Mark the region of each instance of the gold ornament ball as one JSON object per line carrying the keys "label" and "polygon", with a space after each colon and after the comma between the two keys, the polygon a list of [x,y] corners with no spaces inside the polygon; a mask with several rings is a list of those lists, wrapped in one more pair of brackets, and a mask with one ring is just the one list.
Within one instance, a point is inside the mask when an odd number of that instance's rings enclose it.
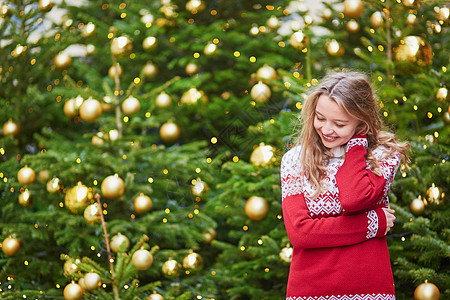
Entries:
{"label": "gold ornament ball", "polygon": [[205,7],[205,3],[201,0],[189,0],[186,4],[185,6],[187,11],[192,12],[190,13],[195,14],[199,12],[204,10],[206,6]]}
{"label": "gold ornament ball", "polygon": [[39,179],[42,183],[44,183],[48,181],[50,177],[50,171],[48,170],[43,170],[39,171],[38,175]]}
{"label": "gold ornament ball", "polygon": [[93,136],[91,141],[93,145],[102,145],[105,141],[109,140],[109,138],[108,134],[102,132],[98,132],[97,134]]}
{"label": "gold ornament ball", "polygon": [[438,186],[437,188],[433,182],[432,185],[426,192],[427,196],[427,199],[429,203],[439,204],[442,197],[441,192],[441,190]]}
{"label": "gold ornament ball", "polygon": [[47,12],[49,11],[53,8],[54,4],[51,0],[39,0],[38,3],[38,9],[43,12]]}
{"label": "gold ornament ball", "polygon": [[102,113],[102,107],[101,103],[97,100],[90,98],[86,100],[85,100],[81,106],[79,112],[82,119],[88,122],[94,122],[98,120]]}
{"label": "gold ornament ball", "polygon": [[171,258],[165,262],[164,263],[162,267],[162,271],[165,277],[169,279],[172,279],[179,276],[182,268],[180,263],[175,260]]}
{"label": "gold ornament ball", "polygon": [[266,79],[275,79],[278,77],[275,69],[272,67],[266,64],[257,70],[256,75],[261,78]]}
{"label": "gold ornament ball", "polygon": [[12,9],[10,5],[8,5],[2,4],[0,7],[0,17],[3,18],[10,17],[12,14]]}
{"label": "gold ornament ball", "polygon": [[70,55],[66,53],[62,52],[61,52],[55,56],[54,59],[54,64],[56,68],[60,69],[64,69],[68,68],[71,64],[72,63],[72,59]]}
{"label": "gold ornament ball", "polygon": [[64,289],[63,293],[65,300],[78,300],[82,299],[84,292],[82,288],[79,284],[75,283],[69,283]]}
{"label": "gold ornament ball", "polygon": [[16,254],[19,251],[20,247],[20,242],[15,238],[11,237],[7,237],[2,243],[2,251],[8,256],[12,256]]}
{"label": "gold ornament ball", "polygon": [[217,45],[211,42],[210,42],[205,46],[204,51],[205,55],[209,56],[213,56],[213,55],[217,54],[218,49]]}
{"label": "gold ornament ball", "polygon": [[260,103],[264,103],[268,101],[270,99],[271,93],[270,87],[260,81],[252,87],[251,92],[251,96],[253,100]]}
{"label": "gold ornament ball", "polygon": [[307,36],[300,30],[292,34],[290,38],[290,45],[295,48],[301,50],[302,50],[308,46],[309,40]]}
{"label": "gold ornament ball", "polygon": [[202,234],[205,240],[205,242],[210,243],[214,240],[217,235],[217,233],[214,229],[210,228],[207,232],[205,232]]}
{"label": "gold ornament ball", "polygon": [[159,108],[166,108],[170,106],[172,101],[170,96],[164,92],[161,92],[156,98],[156,106]]}
{"label": "gold ornament ball", "polygon": [[377,11],[373,13],[370,18],[370,22],[373,28],[377,28],[383,25],[384,21],[383,14],[379,11]]}
{"label": "gold ornament ball", "polygon": [[84,283],[85,289],[89,291],[94,290],[101,286],[101,278],[99,274],[92,272],[88,273],[84,276]]}
{"label": "gold ornament ball", "polygon": [[118,56],[124,56],[131,52],[132,50],[132,44],[130,40],[127,36],[121,36],[113,39],[111,43],[111,51],[113,55]]}
{"label": "gold ornament ball", "polygon": [[440,87],[436,93],[436,99],[440,101],[446,100],[448,96],[448,89],[445,87],[441,87],[441,89]]}
{"label": "gold ornament ball", "polygon": [[83,215],[87,223],[92,224],[99,223],[101,220],[101,209],[98,204],[99,203],[93,203],[85,208]]}
{"label": "gold ornament ball", "polygon": [[259,34],[260,33],[259,28],[257,25],[254,25],[250,28],[249,33],[254,36],[255,36]]}
{"label": "gold ornament ball", "polygon": [[20,56],[26,51],[28,47],[26,46],[22,46],[21,44],[17,44],[15,48],[11,53],[12,56],[16,58]]}
{"label": "gold ornament ball", "polygon": [[433,57],[433,52],[431,46],[422,37],[416,36],[406,36],[394,50],[395,54],[395,58],[400,68],[413,72],[421,68],[431,65]]}
{"label": "gold ornament ball", "polygon": [[197,178],[197,179],[193,181],[191,187],[190,186],[191,192],[192,194],[197,197],[206,197],[208,194],[210,190],[210,189],[206,182],[203,181],[199,178]]}
{"label": "gold ornament ball", "polygon": [[327,8],[325,8],[322,12],[322,19],[327,20],[331,19],[331,18],[333,15],[333,13],[331,9]]}
{"label": "gold ornament ball", "polygon": [[413,214],[417,216],[422,215],[425,209],[425,204],[419,195],[419,197],[417,198],[412,200],[412,201],[410,204],[410,209]]}
{"label": "gold ornament ball", "polygon": [[192,76],[198,73],[199,69],[198,65],[194,63],[190,62],[185,67],[185,72],[190,76]]}
{"label": "gold ornament ball", "polygon": [[439,300],[440,296],[440,292],[436,285],[429,283],[426,280],[425,282],[421,284],[415,289],[414,294],[414,300]]}
{"label": "gold ornament ball", "polygon": [[267,21],[266,24],[269,28],[274,29],[276,29],[280,27],[280,22],[278,18],[276,16],[272,15]]}
{"label": "gold ornament ball", "polygon": [[186,255],[183,259],[182,264],[185,269],[192,273],[194,273],[200,271],[203,267],[203,260],[201,256],[197,253],[193,252]]}
{"label": "gold ornament ball", "polygon": [[19,182],[23,185],[27,185],[32,183],[35,181],[36,175],[33,169],[28,167],[27,165],[19,170],[17,177]]}
{"label": "gold ornament ball", "polygon": [[47,191],[52,194],[57,193],[60,189],[61,188],[60,183],[60,179],[56,177],[54,177],[47,182],[46,187]]}
{"label": "gold ornament ball", "polygon": [[161,126],[160,131],[160,136],[163,141],[169,143],[175,142],[180,136],[181,133],[179,128],[178,125],[170,121],[168,121]]}
{"label": "gold ornament ball", "polygon": [[84,283],[84,277],[81,277],[78,281],[78,285],[80,285],[80,286],[84,291],[86,288],[86,287]]}
{"label": "gold ornament ball", "polygon": [[344,3],[344,13],[347,17],[352,18],[356,18],[360,17],[363,13],[364,9],[364,6],[363,1],[359,0],[345,0]]}
{"label": "gold ornament ball", "polygon": [[122,249],[123,251],[127,251],[130,245],[129,239],[124,235],[123,235],[120,233],[119,233],[113,237],[110,244],[112,250],[117,253],[118,252]]}
{"label": "gold ornament ball", "polygon": [[135,114],[140,111],[141,105],[139,101],[139,100],[132,96],[131,96],[124,100],[124,101],[122,104],[122,111],[127,115],[131,115]]}
{"label": "gold ornament ball", "polygon": [[105,178],[102,183],[101,186],[101,190],[104,196],[111,199],[114,199],[119,197],[124,193],[125,189],[124,181],[116,174],[114,175],[111,175]]}
{"label": "gold ornament ball", "polygon": [[257,221],[261,220],[266,217],[266,216],[269,211],[269,206],[267,202],[263,197],[253,196],[246,201],[245,206],[245,212],[248,217],[253,220]]}
{"label": "gold ornament ball", "polygon": [[151,210],[152,206],[152,202],[151,198],[146,195],[142,193],[141,194],[137,196],[134,200],[134,209],[137,213],[142,214],[147,212]]}
{"label": "gold ornament ball", "polygon": [[355,33],[359,31],[360,30],[360,26],[358,22],[353,19],[349,21],[348,21],[346,25],[347,30],[351,33]]}
{"label": "gold ornament ball", "polygon": [[89,37],[93,36],[96,32],[96,25],[91,22],[90,22],[84,26],[82,30],[82,33],[83,37]]}
{"label": "gold ornament ball", "polygon": [[146,37],[143,42],[143,46],[144,50],[149,51],[150,51],[156,48],[157,46],[157,41],[156,37],[150,36],[148,37]]}
{"label": "gold ornament ball", "polygon": [[71,188],[66,192],[65,199],[65,205],[71,212],[76,213],[82,213],[86,207],[90,204],[90,202],[93,198],[93,194],[90,188],[84,185],[80,182],[78,182],[77,185]]}
{"label": "gold ornament ball", "polygon": [[158,69],[156,65],[155,65],[151,62],[147,62],[145,66],[143,67],[143,71],[142,71],[144,76],[148,78],[152,78],[156,76],[158,72]]}
{"label": "gold ornament ball", "polygon": [[109,77],[114,79],[116,77],[116,73],[118,77],[121,77],[123,74],[123,69],[119,63],[117,63],[117,64],[110,67],[108,71],[108,75]]}
{"label": "gold ornament ball", "polygon": [[79,271],[80,271],[80,267],[76,264],[70,259],[64,263],[64,275],[67,276],[71,275]]}
{"label": "gold ornament ball", "polygon": [[418,22],[417,16],[414,14],[410,13],[410,15],[409,13],[406,20],[406,24],[410,26],[416,25]]}
{"label": "gold ornament ball", "polygon": [[443,115],[443,119],[445,124],[448,125],[450,125],[450,112],[445,112]]}
{"label": "gold ornament ball", "polygon": [[4,137],[5,136],[10,135],[16,136],[20,132],[20,128],[19,127],[15,122],[10,119],[5,123],[4,123],[2,128]]}
{"label": "gold ornament ball", "polygon": [[189,91],[184,92],[180,100],[181,103],[191,105],[191,104],[195,104],[200,101],[207,102],[207,100],[208,100],[203,91],[199,90],[198,90],[194,87],[193,87],[188,90]]}
{"label": "gold ornament ball", "polygon": [[291,247],[286,247],[282,249],[279,254],[280,259],[283,263],[290,264],[292,260],[293,252],[293,248]]}
{"label": "gold ornament ball", "polygon": [[447,7],[441,7],[437,13],[437,19],[440,21],[445,21],[449,18],[450,12],[449,8]]}
{"label": "gold ornament ball", "polygon": [[414,4],[418,4],[414,2],[416,2],[416,0],[402,0],[403,5],[407,7],[410,7],[416,5]]}
{"label": "gold ornament ball", "polygon": [[164,300],[163,296],[157,293],[154,293],[150,295],[147,298],[147,300]]}
{"label": "gold ornament ball", "polygon": [[30,206],[32,205],[33,201],[31,193],[28,189],[26,189],[19,195],[18,200],[18,201],[20,205],[25,207]]}
{"label": "gold ornament ball", "polygon": [[260,144],[251,154],[250,158],[250,162],[255,166],[266,166],[272,162],[273,162],[274,158],[274,151],[275,151],[274,147],[269,145],[265,145],[264,143],[260,143]]}
{"label": "gold ornament ball", "polygon": [[77,98],[72,98],[65,102],[63,110],[65,115],[71,118],[76,117],[79,112],[79,110],[84,101],[84,99],[80,96],[75,97]]}
{"label": "gold ornament ball", "polygon": [[331,56],[338,57],[343,55],[345,51],[341,44],[337,41],[334,39],[327,41],[325,46],[326,48],[327,53]]}
{"label": "gold ornament ball", "polygon": [[132,257],[132,262],[136,269],[141,270],[147,270],[152,265],[153,261],[153,257],[152,255],[149,251],[144,249],[140,249],[135,252]]}

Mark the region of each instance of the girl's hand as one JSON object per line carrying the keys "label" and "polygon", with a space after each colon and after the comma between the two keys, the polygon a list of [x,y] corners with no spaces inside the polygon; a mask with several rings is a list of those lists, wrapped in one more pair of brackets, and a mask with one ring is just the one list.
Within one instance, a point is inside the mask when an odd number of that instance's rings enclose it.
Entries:
{"label": "girl's hand", "polygon": [[389,208],[382,208],[385,214],[386,218],[386,229],[385,236],[394,225],[394,221],[395,223],[396,218],[394,215],[395,211]]}

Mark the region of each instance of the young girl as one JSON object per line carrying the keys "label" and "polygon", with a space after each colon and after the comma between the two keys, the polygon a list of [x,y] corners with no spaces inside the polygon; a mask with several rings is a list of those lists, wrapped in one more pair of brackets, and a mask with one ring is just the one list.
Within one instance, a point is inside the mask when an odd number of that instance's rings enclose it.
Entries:
{"label": "young girl", "polygon": [[285,226],[294,251],[290,268],[286,299],[319,300],[376,300],[395,299],[393,278],[385,235],[395,222],[394,211],[388,208],[389,203],[387,194],[401,159],[407,160],[408,144],[397,142],[394,134],[382,130],[382,122],[378,114],[378,106],[368,79],[362,74],[354,72],[341,72],[328,75],[311,93],[304,104],[302,111],[303,126],[296,146],[284,155],[281,166],[282,203]]}

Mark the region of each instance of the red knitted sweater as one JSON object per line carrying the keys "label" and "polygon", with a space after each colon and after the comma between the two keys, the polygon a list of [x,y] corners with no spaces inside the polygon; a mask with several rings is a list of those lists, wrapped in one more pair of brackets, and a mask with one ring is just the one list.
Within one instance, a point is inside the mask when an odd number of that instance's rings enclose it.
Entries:
{"label": "red knitted sweater", "polygon": [[379,163],[382,171],[382,176],[375,175],[368,167],[366,160],[367,139],[363,136],[355,136],[347,144],[345,151],[345,158],[335,157],[328,162],[324,184],[328,190],[315,199],[308,198],[315,191],[303,174],[299,160],[301,148],[296,147],[287,152],[282,159],[281,176],[284,221],[288,236],[293,247],[293,253],[288,282],[286,299],[293,300],[387,300],[395,299],[393,278],[385,236],[386,226],[386,218],[382,208],[388,206],[387,194],[400,161],[399,153],[386,158],[386,149],[380,146],[372,152]]}

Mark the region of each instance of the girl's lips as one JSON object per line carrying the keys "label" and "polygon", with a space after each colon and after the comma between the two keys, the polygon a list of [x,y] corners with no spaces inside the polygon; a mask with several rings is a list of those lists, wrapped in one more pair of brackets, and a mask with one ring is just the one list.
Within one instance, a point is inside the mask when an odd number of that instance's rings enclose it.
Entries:
{"label": "girl's lips", "polygon": [[338,138],[336,137],[330,137],[323,135],[322,134],[323,138],[327,141],[330,141],[331,142],[336,140]]}

